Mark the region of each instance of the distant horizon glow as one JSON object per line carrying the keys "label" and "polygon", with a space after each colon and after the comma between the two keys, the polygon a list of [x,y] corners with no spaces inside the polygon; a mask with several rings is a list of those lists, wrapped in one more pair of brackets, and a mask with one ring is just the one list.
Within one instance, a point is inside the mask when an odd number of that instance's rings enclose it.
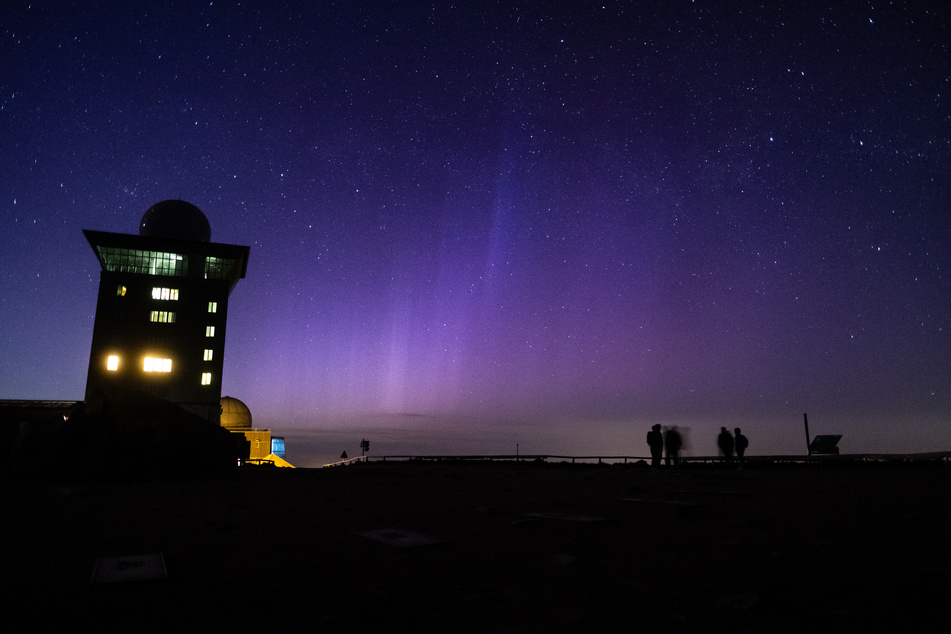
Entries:
{"label": "distant horizon glow", "polygon": [[319,438],[319,430],[389,433],[401,443],[460,448],[531,445],[535,452],[638,454],[652,423],[685,427],[692,452],[714,454],[718,427],[743,427],[752,454],[802,453],[804,411],[814,433],[842,434],[843,453],[951,451],[951,125],[950,8],[942,3],[816,7],[782,2],[741,11],[701,3],[609,4],[597,8],[554,5],[300,6],[276,1],[264,12],[251,5],[50,7],[14,2],[0,8],[9,61],[0,80],[0,121],[9,166],[0,176],[2,274],[0,278],[0,398],[83,398],[100,267],[82,231],[136,233],[142,216],[155,203],[175,197],[194,204],[209,218],[212,242],[250,246],[248,269],[229,299],[222,392],[246,402],[257,426]]}

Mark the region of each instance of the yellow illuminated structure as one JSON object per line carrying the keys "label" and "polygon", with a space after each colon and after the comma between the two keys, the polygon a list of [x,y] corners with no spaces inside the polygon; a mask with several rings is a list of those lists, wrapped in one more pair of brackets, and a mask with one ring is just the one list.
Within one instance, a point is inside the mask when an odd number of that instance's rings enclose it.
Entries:
{"label": "yellow illuminated structure", "polygon": [[243,434],[250,446],[250,452],[247,459],[251,462],[269,462],[281,467],[294,467],[292,465],[273,453],[272,448],[271,429],[253,429],[251,412],[243,402],[230,396],[221,397],[221,414],[220,425],[233,433]]}
{"label": "yellow illuminated structure", "polygon": [[100,282],[87,379],[86,402],[116,390],[134,390],[168,400],[218,425],[228,299],[238,280],[245,277],[250,247],[212,243],[210,226],[204,214],[195,206],[177,199],[154,204],[142,217],[138,235],[83,231],[101,266]]}

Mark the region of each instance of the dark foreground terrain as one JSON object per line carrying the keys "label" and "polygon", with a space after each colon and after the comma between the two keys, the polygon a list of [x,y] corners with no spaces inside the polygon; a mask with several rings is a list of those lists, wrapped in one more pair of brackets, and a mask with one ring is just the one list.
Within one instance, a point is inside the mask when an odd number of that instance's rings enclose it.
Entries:
{"label": "dark foreground terrain", "polygon": [[[5,619],[24,617],[38,632],[58,623],[73,631],[257,631],[590,632],[601,631],[742,632],[947,631],[946,602],[951,595],[949,467],[942,463],[759,467],[738,471],[703,465],[656,473],[639,465],[619,466],[515,463],[374,463],[324,470],[246,470],[218,478],[75,482],[8,477],[0,481],[4,509],[0,566],[10,589],[4,591]],[[142,566],[139,556],[157,553],[163,556],[168,576],[160,580],[90,583],[94,564],[119,555],[119,568]]]}

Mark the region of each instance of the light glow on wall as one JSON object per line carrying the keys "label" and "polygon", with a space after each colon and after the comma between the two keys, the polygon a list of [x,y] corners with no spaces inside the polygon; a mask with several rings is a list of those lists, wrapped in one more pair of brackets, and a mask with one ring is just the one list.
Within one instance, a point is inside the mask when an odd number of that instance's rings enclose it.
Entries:
{"label": "light glow on wall", "polygon": [[109,355],[107,358],[107,371],[117,371],[119,363],[119,357],[116,355]]}

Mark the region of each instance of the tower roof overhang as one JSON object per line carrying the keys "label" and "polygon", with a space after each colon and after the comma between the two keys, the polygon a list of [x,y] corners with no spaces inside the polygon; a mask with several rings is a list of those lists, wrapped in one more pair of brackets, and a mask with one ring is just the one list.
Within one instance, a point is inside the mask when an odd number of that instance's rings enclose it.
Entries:
{"label": "tower roof overhang", "polygon": [[[185,277],[200,277],[227,280],[229,284],[229,292],[246,274],[250,247],[244,246],[117,233],[82,230],[98,259],[103,271],[123,270],[131,273],[158,274],[136,269],[136,254],[152,254],[178,258],[184,262],[194,257],[202,259],[202,266],[194,265],[190,268],[184,264],[182,270],[174,275]],[[215,265],[210,267],[208,258],[214,258]]]}

